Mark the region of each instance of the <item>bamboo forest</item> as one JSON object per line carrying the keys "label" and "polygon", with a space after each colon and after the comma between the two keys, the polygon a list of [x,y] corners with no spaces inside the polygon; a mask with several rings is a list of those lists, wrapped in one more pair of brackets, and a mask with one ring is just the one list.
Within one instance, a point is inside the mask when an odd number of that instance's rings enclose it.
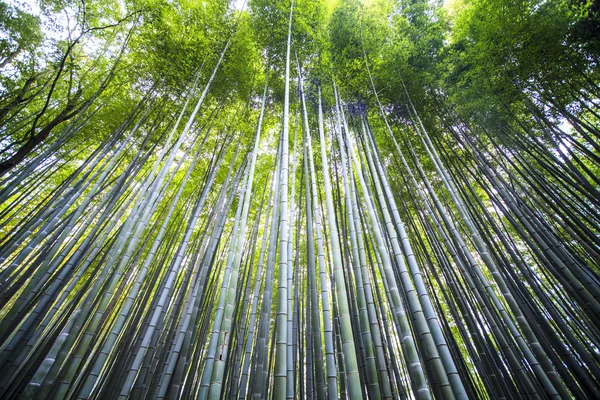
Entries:
{"label": "bamboo forest", "polygon": [[0,399],[600,399],[600,1],[579,0],[0,0]]}

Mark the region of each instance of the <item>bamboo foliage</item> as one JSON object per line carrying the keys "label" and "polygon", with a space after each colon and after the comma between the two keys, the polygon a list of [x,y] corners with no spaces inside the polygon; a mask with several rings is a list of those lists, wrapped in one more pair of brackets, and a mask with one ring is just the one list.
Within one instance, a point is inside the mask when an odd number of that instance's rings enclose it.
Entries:
{"label": "bamboo foliage", "polygon": [[[600,218],[597,191],[597,130],[586,120],[571,116],[580,133],[566,143],[531,101],[526,104],[531,118],[492,132],[453,109],[442,95],[423,108],[402,79],[402,106],[387,104],[362,42],[360,61],[371,102],[353,96],[352,82],[343,82],[334,60],[306,52],[306,4],[290,2],[283,11],[267,8],[285,27],[285,43],[269,44],[264,54],[281,60],[262,63],[250,95],[243,101],[218,89],[241,38],[232,33],[192,77],[183,95],[175,96],[152,84],[121,118],[113,132],[79,154],[77,146],[53,160],[53,152],[65,148],[92,119],[86,112],[63,128],[53,142],[0,181],[0,363],[0,398],[132,398],[337,399],[599,398],[600,392]],[[546,99],[567,116],[571,110]],[[296,69],[290,66],[294,50]]]}

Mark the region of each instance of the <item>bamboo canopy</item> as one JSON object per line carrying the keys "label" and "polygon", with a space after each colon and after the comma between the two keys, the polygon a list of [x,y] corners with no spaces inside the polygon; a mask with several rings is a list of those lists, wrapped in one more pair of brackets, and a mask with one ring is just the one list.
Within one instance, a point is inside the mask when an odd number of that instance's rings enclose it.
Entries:
{"label": "bamboo canopy", "polygon": [[[600,399],[600,144],[597,61],[590,38],[584,64],[569,63],[575,74],[536,67],[538,78],[520,79],[527,64],[515,62],[503,92],[489,76],[489,102],[478,100],[476,111],[467,88],[442,87],[409,64],[424,54],[400,55],[403,39],[394,29],[409,29],[440,10],[427,2],[341,2],[326,6],[317,1],[297,0],[277,4],[256,0],[247,5],[215,1],[187,7],[207,19],[201,30],[214,33],[212,49],[202,37],[172,36],[193,42],[201,55],[188,53],[189,63],[178,62],[132,85],[122,73],[131,56],[129,46],[152,46],[161,5],[145,3],[113,24],[93,28],[93,12],[42,87],[33,81],[0,101],[0,158],[0,398],[79,399],[298,399]],[[81,44],[98,31],[114,32],[116,47],[107,46],[113,64],[88,69],[105,69],[101,83],[75,94],[77,72],[67,72]],[[483,0],[457,9],[456,34],[479,12],[495,1]],[[493,69],[474,57],[465,68],[476,77],[475,64]],[[18,61],[20,52],[3,58],[1,69]],[[531,14],[555,6],[532,1]],[[452,83],[461,76],[458,66],[443,77]],[[24,103],[31,87],[39,88],[39,99]],[[139,68],[150,68],[155,53],[144,61],[134,58]],[[160,29],[180,22],[183,10]],[[178,91],[178,67],[187,70]],[[123,99],[118,114],[113,108],[118,93]],[[319,12],[331,19],[320,27]],[[177,52],[176,41],[162,50]]]}

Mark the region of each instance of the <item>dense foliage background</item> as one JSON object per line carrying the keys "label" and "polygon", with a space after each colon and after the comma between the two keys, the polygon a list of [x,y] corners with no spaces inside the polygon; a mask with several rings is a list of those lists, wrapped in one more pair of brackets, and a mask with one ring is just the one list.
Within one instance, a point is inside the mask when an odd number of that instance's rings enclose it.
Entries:
{"label": "dense foliage background", "polygon": [[600,5],[592,0],[297,0],[291,1],[159,0],[49,0],[0,3],[0,398],[325,398],[599,398],[600,389]]}

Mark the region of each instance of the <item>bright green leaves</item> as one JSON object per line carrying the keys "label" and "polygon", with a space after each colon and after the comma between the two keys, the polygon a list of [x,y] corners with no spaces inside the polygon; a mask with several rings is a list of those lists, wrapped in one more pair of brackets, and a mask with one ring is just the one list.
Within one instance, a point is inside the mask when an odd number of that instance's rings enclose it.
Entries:
{"label": "bright green leaves", "polygon": [[215,78],[215,86],[213,92],[215,96],[219,98],[223,97],[236,96],[242,101],[247,101],[252,92],[257,93],[264,82],[264,77],[262,77],[262,66],[263,62],[260,52],[260,48],[253,39],[250,17],[247,13],[243,13],[239,17],[231,43],[225,57],[221,73]]}
{"label": "bright green leaves", "polygon": [[22,53],[28,53],[34,51],[36,47],[42,41],[42,34],[40,30],[40,23],[38,18],[28,13],[17,7],[11,6],[4,2],[0,2],[0,31],[2,34],[0,37],[0,69],[17,61],[17,57]]}
{"label": "bright green leaves", "polygon": [[154,81],[161,81],[168,86],[174,86],[180,90],[184,88],[203,64],[203,71],[210,70],[210,66],[216,61],[215,57],[225,44],[225,40],[232,31],[233,21],[224,21],[224,8],[216,2],[192,2],[188,1],[172,2],[158,0],[147,6],[145,10],[139,32],[132,40],[131,48],[134,52],[135,62],[133,67],[139,70],[140,74],[149,73]]}
{"label": "bright green leaves", "polygon": [[[262,0],[252,0],[250,4],[250,12],[252,16],[254,33],[258,43],[265,50],[266,56],[271,67],[280,70],[283,66],[287,28],[286,22],[289,11],[289,1],[281,2],[274,2]],[[323,2],[316,0],[300,0],[294,2],[292,58],[294,59],[293,53],[297,53],[301,60],[318,56],[322,51],[326,38],[325,26],[327,21],[327,9]]]}
{"label": "bright green leaves", "polygon": [[361,31],[360,20],[360,4],[356,1],[349,1],[341,4],[334,12],[330,24],[330,46],[331,60],[335,69],[335,74],[347,84],[343,85],[354,95],[359,93],[364,86],[364,72],[363,39]]}
{"label": "bright green leaves", "polygon": [[[16,90],[23,89],[25,85],[34,86],[34,81],[28,83],[24,80],[36,69],[36,63],[40,54],[38,48],[43,39],[39,18],[19,8],[0,1],[0,106],[4,108],[8,105],[4,102],[12,95],[17,96]],[[3,119],[0,115],[0,124]]]}
{"label": "bright green leaves", "polygon": [[286,18],[289,8],[290,2],[273,2],[265,0],[252,0],[249,5],[252,18],[254,34],[258,43],[264,50],[269,67],[281,70],[284,66],[286,38],[287,38],[287,27]]}
{"label": "bright green leaves", "polygon": [[[482,89],[499,94],[508,102],[520,101],[522,89],[539,90],[552,90],[555,95],[566,96],[557,85],[566,76],[570,76],[578,85],[581,78],[577,76],[582,72],[587,73],[587,55],[581,50],[586,47],[570,45],[570,27],[577,24],[577,16],[566,2],[558,1],[547,2],[531,0],[507,1],[482,0],[464,3],[454,14],[454,23],[449,54],[451,58],[447,64],[450,82],[472,91],[475,100]],[[567,96],[564,101],[570,102]]]}

